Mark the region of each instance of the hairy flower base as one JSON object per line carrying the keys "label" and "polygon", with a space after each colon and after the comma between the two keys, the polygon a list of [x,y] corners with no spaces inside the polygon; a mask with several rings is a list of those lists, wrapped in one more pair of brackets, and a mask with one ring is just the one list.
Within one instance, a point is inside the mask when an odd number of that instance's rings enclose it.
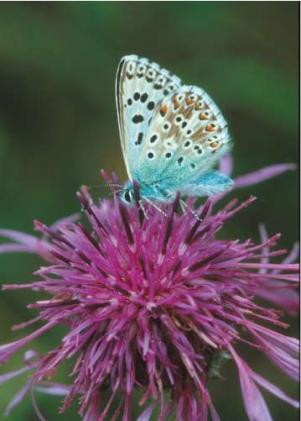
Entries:
{"label": "hairy flower base", "polygon": [[[140,207],[139,189],[136,185],[136,206],[126,207],[116,197],[95,204],[84,187],[78,195],[90,225],[89,229],[80,223],[68,222],[50,228],[36,220],[35,227],[44,234],[42,240],[18,237],[19,234],[7,231],[3,234],[18,241],[28,251],[35,251],[49,263],[36,272],[39,280],[30,284],[6,285],[5,289],[28,288],[46,293],[51,297],[28,306],[38,311],[38,316],[32,321],[18,325],[19,329],[42,320],[43,326],[16,342],[0,346],[0,362],[5,362],[14,353],[42,334],[57,325],[65,325],[68,330],[58,346],[26,368],[34,370],[26,391],[32,387],[48,393],[66,394],[63,410],[80,394],[80,413],[85,420],[132,419],[132,400],[134,389],[144,390],[140,403],[143,409],[138,421],[150,419],[154,409],[159,406],[159,420],[165,420],[174,409],[178,420],[206,420],[208,408],[214,421],[219,419],[207,387],[208,376],[215,370],[214,363],[221,355],[230,355],[237,367],[246,411],[251,420],[271,420],[270,415],[258,386],[262,387],[296,407],[299,405],[278,388],[253,371],[237,352],[237,344],[243,343],[264,354],[292,379],[298,379],[298,341],[277,331],[288,326],[279,319],[279,311],[260,305],[257,298],[263,298],[291,310],[296,309],[297,299],[293,289],[298,279],[298,266],[288,261],[281,263],[270,263],[269,258],[283,254],[283,250],[270,251],[280,235],[276,235],[256,245],[249,240],[244,242],[217,239],[216,234],[227,220],[252,202],[252,198],[238,206],[235,200],[214,214],[211,200],[193,210],[181,211],[178,196],[173,204],[163,206],[162,212],[147,203]],[[65,360],[74,358],[73,384],[66,387],[45,382]]]}

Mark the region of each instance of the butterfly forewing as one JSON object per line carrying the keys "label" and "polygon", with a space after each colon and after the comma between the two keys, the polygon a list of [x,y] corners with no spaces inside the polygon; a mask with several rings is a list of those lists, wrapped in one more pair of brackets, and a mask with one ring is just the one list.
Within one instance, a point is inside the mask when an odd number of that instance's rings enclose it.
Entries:
{"label": "butterfly forewing", "polygon": [[141,161],[141,154],[143,150],[147,132],[160,102],[167,97],[173,92],[179,89],[182,84],[181,80],[175,76],[171,75],[167,70],[161,68],[158,64],[150,62],[148,59],[139,57],[135,55],[130,55],[124,57],[121,61],[117,72],[116,85],[116,95],[118,115],[119,127],[122,148],[128,174],[131,179],[139,176],[138,160]]}

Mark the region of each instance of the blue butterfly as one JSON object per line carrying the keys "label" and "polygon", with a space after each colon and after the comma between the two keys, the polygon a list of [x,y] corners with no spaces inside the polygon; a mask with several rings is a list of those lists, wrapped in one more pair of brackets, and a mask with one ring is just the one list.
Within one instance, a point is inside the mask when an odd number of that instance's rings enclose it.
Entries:
{"label": "blue butterfly", "polygon": [[199,87],[184,85],[179,78],[157,64],[135,55],[129,55],[122,58],[118,68],[116,80],[116,97],[120,135],[123,154],[129,179],[119,195],[125,203],[132,203],[134,199],[133,180],[138,181],[140,194],[143,199],[162,202],[172,201],[178,192],[183,195],[194,196],[208,196],[221,193],[231,188],[233,181],[225,175],[211,169],[221,156],[229,150],[230,140],[226,122],[217,106],[207,93]]}

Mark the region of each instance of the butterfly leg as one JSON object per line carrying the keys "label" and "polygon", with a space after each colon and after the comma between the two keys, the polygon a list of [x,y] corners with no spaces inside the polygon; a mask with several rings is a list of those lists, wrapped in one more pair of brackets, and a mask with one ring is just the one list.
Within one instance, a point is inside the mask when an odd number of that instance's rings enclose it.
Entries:
{"label": "butterfly leg", "polygon": [[154,208],[160,213],[164,216],[167,217],[167,214],[158,206],[152,201],[150,199],[146,198],[143,199],[148,203],[148,204]]}
{"label": "butterfly leg", "polygon": [[149,219],[148,214],[143,203],[143,199],[140,199],[138,202],[139,206],[143,213],[145,218],[148,219]]}
{"label": "butterfly leg", "polygon": [[181,199],[180,201],[180,205],[183,212],[184,214],[187,209],[196,219],[200,221],[200,219],[196,212],[194,212],[194,210],[184,201],[186,200]]}

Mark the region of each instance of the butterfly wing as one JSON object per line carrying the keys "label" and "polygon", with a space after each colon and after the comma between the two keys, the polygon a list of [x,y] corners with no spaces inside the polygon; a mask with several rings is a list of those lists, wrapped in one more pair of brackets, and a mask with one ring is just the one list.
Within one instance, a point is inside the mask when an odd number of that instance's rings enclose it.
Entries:
{"label": "butterfly wing", "polygon": [[[137,174],[140,180],[147,184],[156,184],[163,190],[167,192],[180,191],[184,192],[188,185],[196,192],[202,190],[193,187],[207,182],[211,185],[208,190],[213,191],[213,182],[218,183],[222,180],[218,177],[199,177],[206,173],[229,148],[230,140],[226,122],[217,106],[205,91],[197,87],[184,85],[175,92],[163,98],[156,108],[150,125],[147,132],[139,154],[136,158],[137,162]],[[224,188],[229,188],[230,183],[223,183],[215,189]]]}
{"label": "butterfly wing", "polygon": [[233,180],[218,171],[211,171],[200,175],[199,177],[189,184],[186,185],[181,188],[181,193],[190,196],[209,196],[222,193],[232,188],[233,184]]}
{"label": "butterfly wing", "polygon": [[144,145],[147,133],[151,124],[154,112],[165,97],[169,96],[181,87],[182,83],[180,79],[158,65],[149,61],[148,59],[139,57],[135,55],[129,55],[122,58],[117,71],[116,84],[116,97],[119,128],[120,135],[123,154],[128,174],[130,179],[136,178],[140,182],[140,166],[143,162]]}

